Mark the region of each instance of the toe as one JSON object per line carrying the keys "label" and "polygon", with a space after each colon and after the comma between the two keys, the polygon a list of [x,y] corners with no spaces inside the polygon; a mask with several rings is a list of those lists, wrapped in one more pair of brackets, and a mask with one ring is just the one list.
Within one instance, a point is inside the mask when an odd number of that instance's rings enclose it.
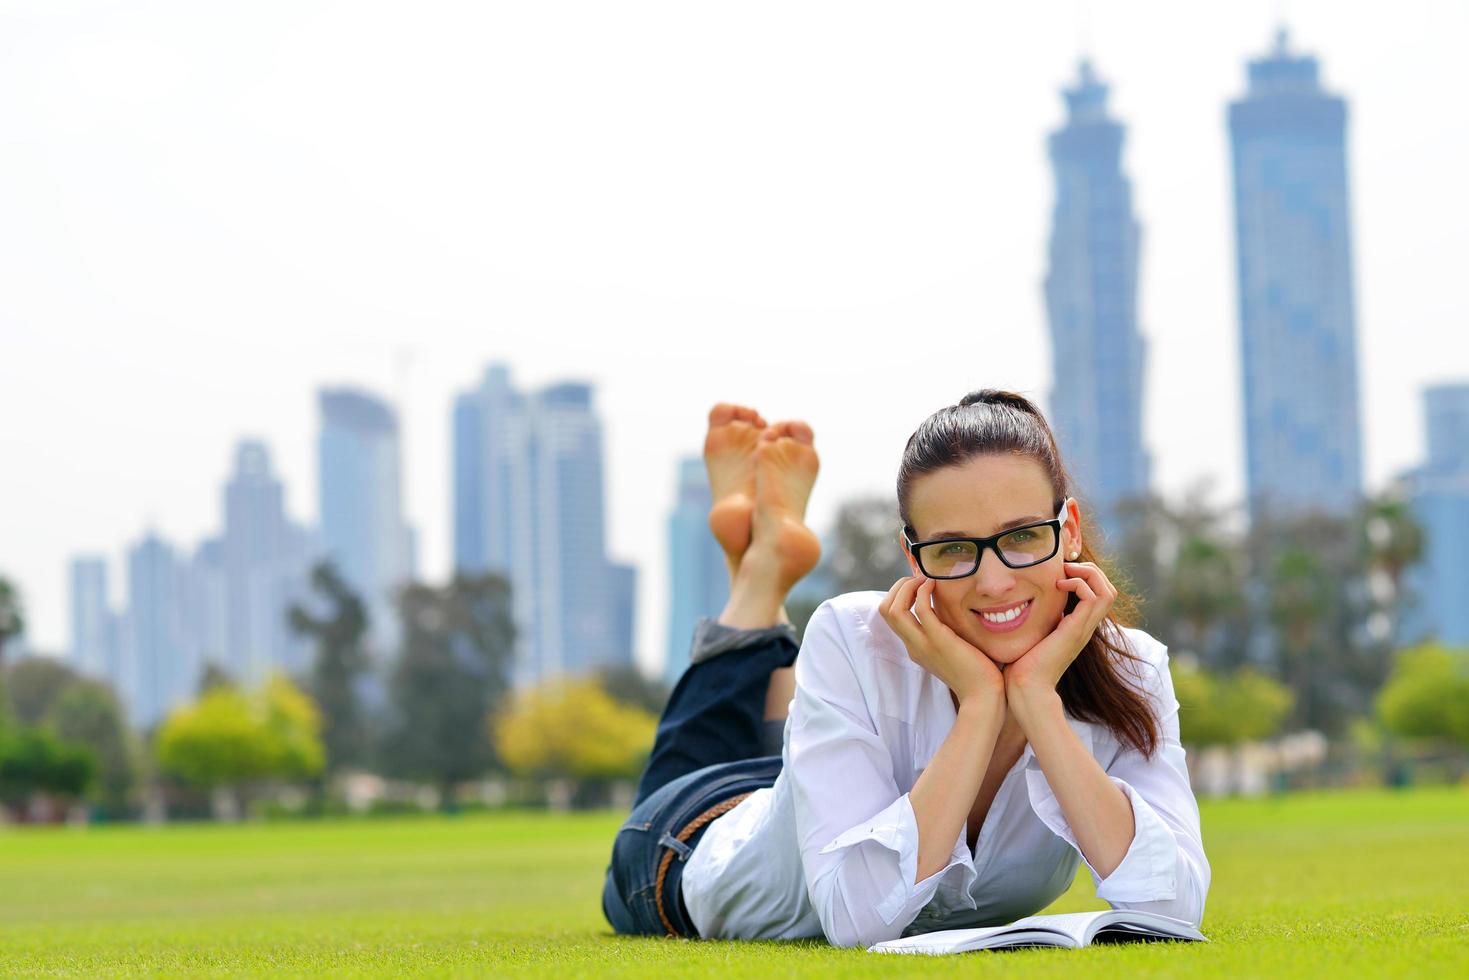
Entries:
{"label": "toe", "polygon": [[721,402],[714,405],[707,416],[710,427],[725,425],[734,420],[739,407],[728,403]]}

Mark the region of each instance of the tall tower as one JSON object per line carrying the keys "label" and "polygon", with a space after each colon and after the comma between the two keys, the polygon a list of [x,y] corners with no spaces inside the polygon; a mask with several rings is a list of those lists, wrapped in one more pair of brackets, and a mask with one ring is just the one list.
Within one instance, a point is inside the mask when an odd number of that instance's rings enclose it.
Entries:
{"label": "tall tower", "polygon": [[92,677],[112,679],[116,673],[113,617],[108,602],[107,561],[101,556],[75,556],[70,565],[71,629],[70,663],[75,670]]}
{"label": "tall tower", "polygon": [[411,577],[411,536],[403,518],[401,502],[401,470],[397,415],[387,403],[367,393],[348,389],[320,391],[321,428],[318,445],[319,483],[319,517],[325,556],[334,562],[346,581],[359,593],[369,616],[369,637],[379,660],[393,652],[400,634],[394,591]]}
{"label": "tall tower", "polygon": [[1345,139],[1347,110],[1344,100],[1321,89],[1316,58],[1291,53],[1282,30],[1271,53],[1248,64],[1248,93],[1229,107],[1234,183],[1248,503],[1252,522],[1267,514],[1290,514],[1312,509],[1341,513],[1353,508],[1362,491],[1355,317]]}
{"label": "tall tower", "polygon": [[712,502],[706,469],[700,457],[689,457],[679,462],[676,504],[668,519],[669,567],[670,596],[664,678],[670,687],[675,685],[688,665],[693,631],[700,616],[716,618],[729,598],[729,576],[723,552],[709,528],[708,517]]}
{"label": "tall tower", "polygon": [[287,628],[287,610],[292,601],[305,597],[309,570],[306,531],[291,522],[285,512],[284,487],[272,470],[268,448],[257,440],[242,440],[236,447],[234,471],[224,489],[224,527],[220,541],[226,607],[225,650],[204,650],[204,654],[219,657],[230,671],[250,684],[262,682],[270,670],[292,671],[305,667],[305,644]]}
{"label": "tall tower", "polygon": [[1067,112],[1066,124],[1049,137],[1049,150],[1055,176],[1056,194],[1045,291],[1053,353],[1053,383],[1048,406],[1059,444],[1086,504],[1109,536],[1120,530],[1116,503],[1147,491],[1151,464],[1142,439],[1142,407],[1145,343],[1137,328],[1137,292],[1140,231],[1133,213],[1130,183],[1120,167],[1125,128],[1107,113],[1108,87],[1099,81],[1088,61],[1081,62],[1077,82],[1063,91]]}
{"label": "tall tower", "polygon": [[1469,592],[1469,574],[1462,559],[1469,547],[1469,383],[1434,385],[1424,391],[1428,459],[1407,477],[1408,499],[1413,515],[1425,531],[1423,562],[1409,570],[1407,578],[1412,602],[1401,626],[1401,642],[1413,642],[1430,636],[1447,645],[1469,646],[1469,606],[1463,599]]}
{"label": "tall tower", "polygon": [[175,548],[151,530],[128,551],[128,636],[117,682],[118,692],[125,700],[134,723],[145,728],[162,719],[172,705],[191,698],[199,667],[188,649],[183,634],[180,601],[180,571]]}
{"label": "tall tower", "polygon": [[454,462],[455,566],[462,571],[497,571],[511,580],[513,612],[518,632],[515,681],[525,685],[559,673],[574,674],[605,665],[630,663],[636,575],[631,568],[612,564],[606,552],[602,424],[594,409],[591,385],[565,381],[525,394],[514,388],[506,366],[490,365],[477,387],[456,397],[453,410]]}

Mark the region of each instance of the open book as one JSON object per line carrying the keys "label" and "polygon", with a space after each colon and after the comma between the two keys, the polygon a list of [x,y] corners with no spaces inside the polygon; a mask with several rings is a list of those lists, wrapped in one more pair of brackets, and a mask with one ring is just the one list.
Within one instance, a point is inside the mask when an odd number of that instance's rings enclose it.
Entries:
{"label": "open book", "polygon": [[1188,922],[1158,914],[1128,910],[1108,910],[1095,912],[1030,916],[1004,926],[929,932],[879,943],[869,947],[869,952],[939,954],[1025,946],[1045,946],[1080,948],[1095,942],[1102,943],[1172,940],[1208,941]]}

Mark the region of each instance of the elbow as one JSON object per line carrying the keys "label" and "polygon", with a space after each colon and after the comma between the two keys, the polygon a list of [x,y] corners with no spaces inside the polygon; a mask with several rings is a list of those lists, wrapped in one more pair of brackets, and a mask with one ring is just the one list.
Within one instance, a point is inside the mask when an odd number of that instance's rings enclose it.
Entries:
{"label": "elbow", "polygon": [[896,938],[902,934],[902,924],[890,927],[879,920],[872,922],[858,922],[844,915],[823,917],[823,930],[828,942],[834,947],[845,948],[867,948],[877,943]]}
{"label": "elbow", "polygon": [[825,901],[814,902],[826,940],[834,947],[849,948],[867,948],[874,944],[899,937],[912,917],[899,914],[890,922],[884,919],[877,905],[869,902],[859,903],[854,907],[840,891],[834,889],[824,896]]}

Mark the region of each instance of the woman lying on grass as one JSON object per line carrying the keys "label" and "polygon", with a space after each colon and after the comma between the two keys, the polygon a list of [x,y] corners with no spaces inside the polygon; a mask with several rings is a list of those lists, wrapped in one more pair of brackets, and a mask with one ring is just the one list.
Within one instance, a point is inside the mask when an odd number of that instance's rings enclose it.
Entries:
{"label": "woman lying on grass", "polygon": [[705,454],[714,502],[709,521],[729,560],[732,594],[717,623],[700,622],[688,667],[664,711],[631,816],[617,833],[604,889],[603,911],[618,933],[715,938],[776,939],[823,936],[835,946],[863,946],[915,932],[1005,923],[1035,913],[1068,889],[1082,859],[1109,905],[1166,914],[1199,925],[1210,878],[1179,736],[1178,716],[1164,644],[1117,618],[1127,601],[1097,565],[1050,428],[1029,400],[1008,392],[983,389],[934,414],[910,437],[897,475],[902,546],[913,573],[886,592],[848,593],[825,602],[810,619],[799,652],[782,604],[789,590],[819,560],[819,543],[802,519],[818,466],[811,429],[801,422],[766,423],[751,409],[720,404],[711,411]]}

